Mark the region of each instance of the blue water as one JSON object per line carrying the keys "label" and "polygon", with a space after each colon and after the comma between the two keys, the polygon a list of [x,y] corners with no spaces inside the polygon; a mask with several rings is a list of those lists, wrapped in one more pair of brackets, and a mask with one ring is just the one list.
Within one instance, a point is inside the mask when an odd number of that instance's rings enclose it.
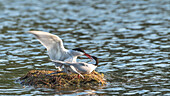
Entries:
{"label": "blue water", "polygon": [[[0,95],[55,95],[106,95],[135,96],[170,96],[170,35],[170,13],[169,15],[170,8],[170,4],[169,0],[24,0],[0,0]],[[37,41],[33,35],[26,33],[30,30],[37,30],[49,32],[58,36],[64,41],[65,48],[70,49],[80,47],[84,49],[89,54],[97,56],[100,60],[99,67],[95,70],[104,74],[108,84],[105,86],[89,86],[86,88],[69,86],[71,87],[67,89],[57,89],[35,88],[27,86],[23,86],[15,82],[15,80],[27,73],[28,71],[36,69],[43,70],[55,70],[54,64],[50,62],[50,61],[45,48]],[[86,63],[90,60],[83,56],[78,60]]]}

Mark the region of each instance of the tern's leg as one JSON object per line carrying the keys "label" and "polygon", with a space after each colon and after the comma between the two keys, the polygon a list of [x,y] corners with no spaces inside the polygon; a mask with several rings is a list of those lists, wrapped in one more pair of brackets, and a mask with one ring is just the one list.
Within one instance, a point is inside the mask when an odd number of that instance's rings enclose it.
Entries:
{"label": "tern's leg", "polygon": [[55,62],[55,68],[59,70],[59,71],[63,70],[61,69],[63,65],[61,64],[59,64]]}
{"label": "tern's leg", "polygon": [[74,72],[78,74],[84,79],[84,76],[77,71],[74,66],[70,65],[70,67]]}
{"label": "tern's leg", "polygon": [[60,71],[62,70],[61,67],[58,67],[56,66],[54,67]]}

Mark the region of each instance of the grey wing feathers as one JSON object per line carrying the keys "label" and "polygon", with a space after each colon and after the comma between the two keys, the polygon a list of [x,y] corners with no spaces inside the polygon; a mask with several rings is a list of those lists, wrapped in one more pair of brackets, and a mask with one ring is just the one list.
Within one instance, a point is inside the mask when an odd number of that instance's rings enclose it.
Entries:
{"label": "grey wing feathers", "polygon": [[50,60],[56,64],[59,64],[69,66],[73,64],[75,63],[72,63],[66,62],[55,60]]}
{"label": "grey wing feathers", "polygon": [[[77,69],[73,66],[78,63],[72,63],[66,62],[55,60],[50,60],[56,64],[54,65],[64,65],[69,66],[72,70],[74,72],[78,74],[83,78],[85,77],[79,72],[78,73]],[[84,63],[79,63],[82,64]]]}
{"label": "grey wing feathers", "polygon": [[62,54],[63,54],[64,50],[65,51],[67,50],[64,48],[62,40],[57,36],[49,33],[48,32],[36,31],[30,31],[28,32],[34,34],[41,43],[44,47],[45,46],[51,59],[55,60],[59,60],[60,59]]}
{"label": "grey wing feathers", "polygon": [[74,72],[78,74],[84,79],[84,76],[80,73],[77,71],[75,67],[71,65],[70,67]]}

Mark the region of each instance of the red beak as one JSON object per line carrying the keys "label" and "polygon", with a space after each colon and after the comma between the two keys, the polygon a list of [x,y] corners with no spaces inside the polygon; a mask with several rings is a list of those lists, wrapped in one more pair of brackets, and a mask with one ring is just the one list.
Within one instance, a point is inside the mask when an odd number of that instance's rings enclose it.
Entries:
{"label": "red beak", "polygon": [[84,55],[91,59],[94,59],[91,57],[92,56],[86,53],[84,53]]}

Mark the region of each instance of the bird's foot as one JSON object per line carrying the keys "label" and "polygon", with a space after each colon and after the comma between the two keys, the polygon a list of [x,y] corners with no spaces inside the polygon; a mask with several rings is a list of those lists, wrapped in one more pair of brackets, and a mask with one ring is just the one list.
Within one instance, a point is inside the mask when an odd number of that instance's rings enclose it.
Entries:
{"label": "bird's foot", "polygon": [[78,73],[78,76],[77,76],[79,80],[82,76],[82,79],[84,79],[84,76],[79,74]]}

